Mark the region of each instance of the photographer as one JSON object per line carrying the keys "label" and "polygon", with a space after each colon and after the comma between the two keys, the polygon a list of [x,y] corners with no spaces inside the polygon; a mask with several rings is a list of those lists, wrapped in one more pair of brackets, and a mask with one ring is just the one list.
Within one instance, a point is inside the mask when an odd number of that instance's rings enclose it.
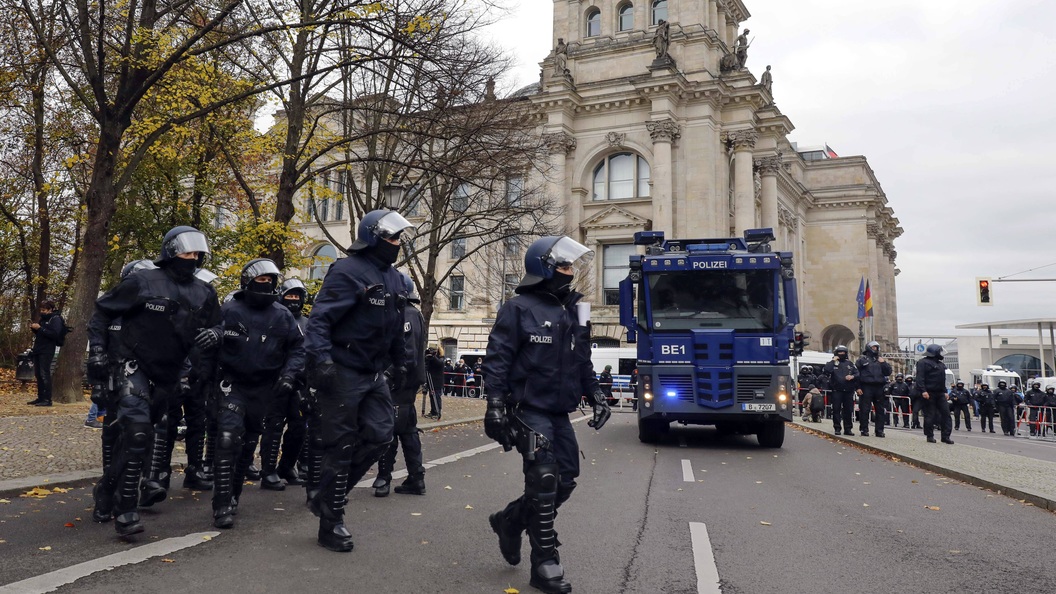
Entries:
{"label": "photographer", "polygon": [[36,406],[52,406],[52,364],[57,347],[62,345],[66,334],[65,323],[61,315],[56,310],[54,302],[48,300],[41,302],[39,322],[30,323],[30,328],[34,334],[34,342],[32,351],[37,388],[37,398],[25,404]]}

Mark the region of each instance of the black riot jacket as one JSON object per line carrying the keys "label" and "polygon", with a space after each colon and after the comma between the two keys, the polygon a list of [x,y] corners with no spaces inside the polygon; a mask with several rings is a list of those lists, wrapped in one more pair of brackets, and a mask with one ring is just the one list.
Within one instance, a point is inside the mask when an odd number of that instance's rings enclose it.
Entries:
{"label": "black riot jacket", "polygon": [[882,385],[886,383],[887,377],[891,375],[892,371],[891,365],[885,361],[882,363],[878,361],[878,355],[870,350],[866,350],[857,361],[856,364],[860,374],[859,383],[869,385]]}
{"label": "black riot jacket", "polygon": [[974,392],[973,396],[982,408],[988,408],[992,410],[996,404],[995,395],[989,388],[984,389],[979,389]]}
{"label": "black riot jacket", "polygon": [[930,357],[925,357],[917,362],[914,377],[916,388],[919,393],[928,392],[929,396],[939,394],[944,394],[947,392],[946,383],[946,365],[936,358]]}
{"label": "black riot jacket", "polygon": [[571,293],[562,303],[555,295],[540,289],[522,293],[507,301],[500,310],[490,334],[483,368],[486,390],[489,395],[502,397],[510,404],[515,404],[550,413],[567,413],[576,409],[582,396],[596,393],[600,389],[591,364],[589,339],[586,329],[579,325],[575,312],[575,304],[583,295]]}
{"label": "black riot jacket", "polygon": [[414,404],[419,388],[426,382],[426,372],[425,353],[426,337],[424,333],[425,322],[421,312],[408,302],[404,307],[404,366],[406,371],[402,388],[393,392],[392,396],[394,405],[403,405]]}
{"label": "black riot jacket", "polygon": [[911,385],[904,381],[896,381],[889,385],[888,390],[891,396],[902,397],[909,396],[911,392]]}
{"label": "black riot jacket", "polygon": [[303,333],[292,313],[282,305],[274,302],[263,308],[251,307],[237,297],[223,305],[221,322],[217,329],[223,334],[217,355],[218,363],[223,378],[245,384],[273,383],[281,376],[297,379],[303,372],[305,364],[304,342]]}
{"label": "black riot jacket", "polygon": [[[859,378],[860,374],[858,368],[848,359],[842,360],[830,361],[825,365],[824,372],[830,379],[830,388],[834,391],[838,391],[843,392],[856,390],[859,386]],[[849,375],[854,376],[850,381],[845,378]]]}
{"label": "black riot jacket", "polygon": [[311,311],[306,330],[306,349],[311,365],[331,359],[341,365],[363,373],[379,373],[392,366],[399,367],[405,364],[402,300],[398,295],[403,283],[400,273],[390,265],[382,263],[363,252],[355,252],[346,258],[340,259],[331,265]]}
{"label": "black riot jacket", "polygon": [[88,327],[90,347],[98,346],[113,352],[108,337],[108,328],[114,319],[121,317],[120,342],[116,350],[120,358],[134,360],[149,378],[156,383],[168,384],[178,382],[180,371],[199,331],[218,324],[220,310],[215,291],[212,286],[193,277],[186,282],[177,282],[164,268],[140,271],[125,278],[114,288],[96,301],[95,310]]}
{"label": "black riot jacket", "polygon": [[1032,406],[1044,406],[1046,399],[1046,395],[1043,391],[1035,389],[1031,389],[1024,394],[1024,399],[1026,404]]}
{"label": "black riot jacket", "polygon": [[993,391],[995,399],[996,405],[1013,405],[1016,403],[1017,397],[1016,393],[1006,388],[999,388]]}
{"label": "black riot jacket", "polygon": [[971,394],[965,388],[954,388],[949,393],[951,402],[955,404],[962,405],[970,404],[971,400]]}

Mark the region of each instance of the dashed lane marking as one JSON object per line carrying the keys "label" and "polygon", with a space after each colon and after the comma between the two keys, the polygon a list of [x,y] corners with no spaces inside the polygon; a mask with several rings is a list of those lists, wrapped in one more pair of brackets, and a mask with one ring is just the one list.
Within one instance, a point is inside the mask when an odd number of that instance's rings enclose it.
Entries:
{"label": "dashed lane marking", "polygon": [[690,460],[683,459],[681,461],[683,478],[684,482],[695,482],[694,474]]}
{"label": "dashed lane marking", "polygon": [[721,586],[707,529],[704,523],[689,522],[697,581],[697,594],[722,594]]}
{"label": "dashed lane marking", "polygon": [[121,566],[137,564],[152,558],[171,554],[177,551],[202,544],[221,534],[215,531],[190,534],[184,536],[165,539],[54,571],[0,587],[0,594],[21,594],[50,592],[97,572],[108,571]]}

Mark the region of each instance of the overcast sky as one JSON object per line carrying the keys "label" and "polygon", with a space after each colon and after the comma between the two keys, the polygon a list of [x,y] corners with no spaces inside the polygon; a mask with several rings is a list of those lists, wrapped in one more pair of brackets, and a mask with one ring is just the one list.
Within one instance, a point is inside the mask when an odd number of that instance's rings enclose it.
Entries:
{"label": "overcast sky", "polygon": [[[1052,145],[1056,137],[1056,32],[1056,3],[1039,0],[886,0],[881,3],[831,0],[745,0],[752,17],[746,23],[755,39],[747,63],[758,78],[767,63],[773,65],[775,102],[796,127],[790,138],[805,145],[828,143],[839,155],[866,155],[905,233],[897,242],[899,332],[904,336],[964,334],[953,326],[973,322],[1056,316],[1056,283],[996,283],[993,288],[994,307],[976,306],[975,277],[999,277],[1046,265],[1053,266],[1012,278],[1056,278],[1056,164]],[[520,64],[508,88],[537,81],[539,63],[552,47],[552,2],[548,0],[509,0],[514,13],[494,28],[494,38],[513,52]],[[832,287],[854,301],[858,286]]]}

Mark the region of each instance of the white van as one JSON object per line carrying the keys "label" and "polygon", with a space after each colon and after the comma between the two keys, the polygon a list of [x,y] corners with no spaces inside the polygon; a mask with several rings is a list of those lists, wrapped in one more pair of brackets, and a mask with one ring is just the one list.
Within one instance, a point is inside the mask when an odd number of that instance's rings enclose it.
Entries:
{"label": "white van", "polygon": [[971,387],[975,387],[982,383],[987,383],[992,390],[998,388],[998,382],[1003,380],[1007,382],[1008,387],[1018,392],[1022,392],[1022,380],[1018,374],[996,365],[991,365],[983,369],[973,369],[971,372]]}

